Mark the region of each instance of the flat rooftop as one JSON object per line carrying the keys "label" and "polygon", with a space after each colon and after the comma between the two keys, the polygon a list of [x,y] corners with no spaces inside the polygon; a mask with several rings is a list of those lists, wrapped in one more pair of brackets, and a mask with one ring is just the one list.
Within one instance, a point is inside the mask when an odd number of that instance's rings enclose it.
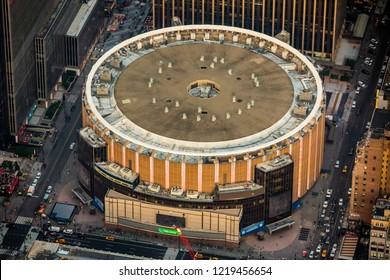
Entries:
{"label": "flat rooftop", "polygon": [[66,35],[69,36],[77,37],[83,28],[86,21],[93,10],[98,0],[90,0],[86,3],[83,3],[80,9],[72,23],[67,32]]}
{"label": "flat rooftop", "polygon": [[[153,133],[171,138],[188,141],[205,142],[226,141],[249,136],[269,127],[282,118],[290,109],[294,96],[294,89],[288,75],[279,65],[262,55],[243,48],[224,44],[183,44],[160,49],[142,56],[126,67],[121,73],[116,82],[115,89],[115,97],[116,103],[121,112],[135,124]],[[199,84],[206,79],[210,85],[214,82],[220,87],[220,91],[213,97],[195,97],[188,92],[187,88]],[[257,88],[251,76],[253,72],[260,82]],[[150,77],[154,81],[152,87],[147,87]],[[237,115],[238,109],[242,109],[242,115]],[[247,104],[252,102],[253,106],[247,109]],[[200,89],[194,94],[202,94]],[[154,97],[157,103],[151,103]],[[230,114],[230,119],[226,118],[226,114]],[[158,73],[160,66],[163,73]],[[232,74],[227,73],[232,68]],[[122,102],[128,99],[132,102]],[[164,112],[166,107],[170,112]],[[202,119],[197,121],[197,115]],[[236,102],[232,102],[235,95]],[[187,118],[183,119],[184,112]],[[214,63],[214,68],[209,66]],[[224,63],[219,62],[223,58]],[[203,56],[203,61],[199,60]]]}

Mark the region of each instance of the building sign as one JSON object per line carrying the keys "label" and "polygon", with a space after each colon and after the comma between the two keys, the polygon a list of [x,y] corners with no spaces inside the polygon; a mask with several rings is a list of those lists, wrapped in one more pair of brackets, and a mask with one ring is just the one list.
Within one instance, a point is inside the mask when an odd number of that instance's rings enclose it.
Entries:
{"label": "building sign", "polygon": [[169,228],[160,228],[162,227],[158,228],[158,232],[161,233],[171,235],[180,235],[179,231],[175,229]]}
{"label": "building sign", "polygon": [[266,228],[264,220],[260,222],[256,223],[249,226],[245,228],[241,229],[240,234],[242,236],[243,236],[254,233],[258,232],[265,229]]}

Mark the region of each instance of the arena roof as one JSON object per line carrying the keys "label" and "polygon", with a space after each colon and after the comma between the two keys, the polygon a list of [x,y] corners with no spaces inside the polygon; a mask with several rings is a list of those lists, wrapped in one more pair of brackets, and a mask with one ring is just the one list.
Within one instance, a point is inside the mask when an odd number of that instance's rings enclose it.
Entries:
{"label": "arena roof", "polygon": [[[198,156],[228,156],[248,153],[294,141],[307,132],[320,116],[324,106],[321,80],[313,65],[301,54],[290,46],[272,37],[256,32],[233,27],[209,25],[190,25],[161,29],[136,36],[117,45],[102,56],[93,67],[87,81],[85,102],[89,118],[96,123],[96,127],[116,142],[120,142],[128,148],[163,159],[172,159],[178,156],[178,161],[182,160],[181,156],[187,156],[186,161],[198,161]],[[216,40],[210,33],[220,35]]]}

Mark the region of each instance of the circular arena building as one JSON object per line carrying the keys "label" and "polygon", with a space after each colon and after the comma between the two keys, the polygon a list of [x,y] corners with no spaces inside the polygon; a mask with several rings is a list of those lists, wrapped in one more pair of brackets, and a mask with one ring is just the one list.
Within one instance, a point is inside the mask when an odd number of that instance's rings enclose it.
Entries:
{"label": "circular arena building", "polygon": [[[261,189],[262,221],[274,222],[286,217],[283,213],[291,212],[292,205],[310,189],[320,174],[323,159],[325,112],[325,99],[320,78],[315,68],[304,55],[278,39],[256,32],[233,27],[209,25],[190,25],[166,28],[142,34],[124,41],[105,53],[94,65],[88,77],[83,98],[83,128],[79,139],[80,160],[85,166],[81,176],[81,185],[106,206],[110,199],[102,185],[139,199],[140,194],[155,198],[147,200],[158,205],[167,205],[188,208],[216,209],[237,207],[219,201],[235,201],[250,197],[242,194],[244,189]],[[257,218],[250,218],[243,205],[243,213],[239,214],[239,230],[255,223]],[[191,199],[200,200],[205,199],[207,207],[191,206]],[[289,205],[281,209],[271,208],[281,200]],[[157,198],[164,196],[177,202],[168,204]],[[280,171],[287,165],[291,167],[291,172]],[[288,193],[283,197],[275,198],[277,193]],[[131,190],[121,189],[126,183]],[[87,145],[96,151],[89,151]]]}

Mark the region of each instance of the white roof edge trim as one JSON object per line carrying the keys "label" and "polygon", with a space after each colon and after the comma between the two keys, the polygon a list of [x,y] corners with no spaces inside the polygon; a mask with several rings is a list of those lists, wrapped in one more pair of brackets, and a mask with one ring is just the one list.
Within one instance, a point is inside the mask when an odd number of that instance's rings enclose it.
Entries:
{"label": "white roof edge trim", "polygon": [[[300,52],[291,46],[271,36],[250,30],[234,27],[215,25],[185,25],[165,28],[152,31],[135,36],[115,46],[102,55],[97,62],[93,65],[86,82],[86,98],[91,110],[99,121],[117,135],[127,140],[132,143],[142,146],[148,149],[179,155],[198,156],[226,156],[243,154],[266,148],[281,142],[293,136],[305,127],[316,115],[321,105],[323,98],[323,88],[321,79],[313,64]],[[197,142],[185,141],[164,137],[168,141],[173,144],[182,148],[181,142],[194,148],[202,147],[206,149],[211,149],[216,148],[221,144],[227,147],[225,151],[219,149],[214,152],[187,151],[164,148],[132,138],[121,132],[106,121],[100,114],[96,108],[92,98],[91,92],[92,80],[94,75],[102,63],[113,54],[119,50],[137,41],[170,32],[185,31],[190,31],[193,30],[201,30],[220,31],[235,32],[249,35],[272,42],[286,49],[303,61],[312,74],[316,81],[317,93],[316,101],[309,115],[294,129],[282,136],[272,141],[267,142],[237,150],[234,149],[234,142],[241,141],[245,138],[253,137],[253,135],[233,140],[217,142]]]}

